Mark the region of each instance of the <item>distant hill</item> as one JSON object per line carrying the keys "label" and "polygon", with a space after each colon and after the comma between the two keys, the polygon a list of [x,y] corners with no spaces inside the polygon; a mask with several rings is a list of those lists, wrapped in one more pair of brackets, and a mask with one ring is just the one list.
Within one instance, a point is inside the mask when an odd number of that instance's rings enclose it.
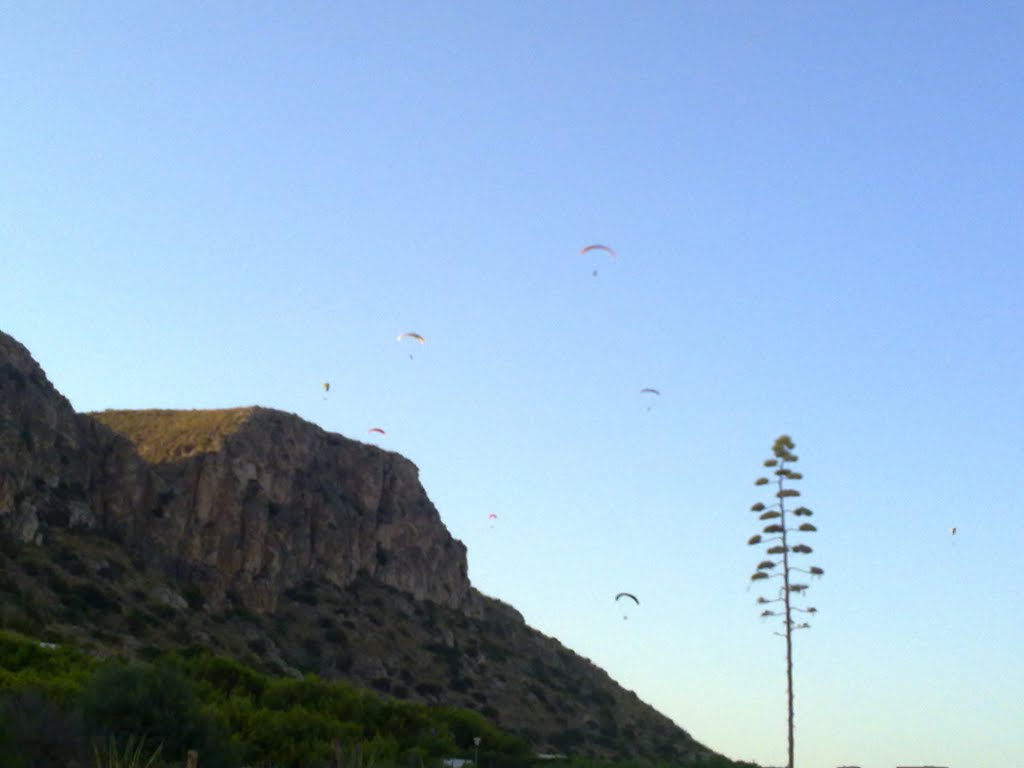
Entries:
{"label": "distant hill", "polygon": [[343,679],[397,698],[469,708],[528,741],[534,750],[606,759],[643,759],[680,762],[714,754],[583,657],[528,626],[514,608],[478,592],[468,581],[465,546],[451,536],[418,480],[418,468],[401,455],[325,431],[290,414],[259,407],[206,411],[117,411],[77,414],[22,345],[0,332],[0,627],[75,645],[100,655],[116,651],[147,658],[164,649],[203,647],[279,673]]}

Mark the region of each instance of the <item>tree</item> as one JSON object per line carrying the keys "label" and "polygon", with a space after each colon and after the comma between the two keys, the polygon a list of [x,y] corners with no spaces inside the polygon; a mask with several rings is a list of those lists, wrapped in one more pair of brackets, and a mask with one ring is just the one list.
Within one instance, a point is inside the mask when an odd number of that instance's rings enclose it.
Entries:
{"label": "tree", "polygon": [[[775,632],[785,639],[788,705],[788,768],[794,767],[794,716],[792,635],[794,630],[810,628],[806,620],[795,623],[793,613],[802,613],[809,617],[818,611],[812,606],[798,606],[796,602],[805,597],[809,585],[795,581],[800,573],[820,578],[825,572],[819,567],[799,568],[791,561],[795,556],[809,554],[814,550],[804,543],[791,543],[796,534],[808,534],[817,531],[816,527],[806,519],[814,515],[811,510],[802,506],[787,511],[786,500],[800,497],[800,492],[789,485],[803,478],[801,474],[789,468],[799,457],[792,452],[796,445],[788,435],[781,435],[773,445],[774,457],[764,461],[765,467],[774,469],[775,485],[774,501],[768,504],[760,502],[753,504],[750,510],[759,515],[759,520],[765,523],[760,534],[751,537],[747,543],[752,546],[765,543],[767,558],[760,561],[751,577],[751,581],[760,584],[768,584],[770,579],[779,578],[782,582],[773,597],[758,597],[757,604],[765,607],[761,614],[763,618],[780,617],[784,632]],[[769,486],[773,480],[763,476],[754,481],[756,486]],[[793,526],[786,516],[806,520]]]}

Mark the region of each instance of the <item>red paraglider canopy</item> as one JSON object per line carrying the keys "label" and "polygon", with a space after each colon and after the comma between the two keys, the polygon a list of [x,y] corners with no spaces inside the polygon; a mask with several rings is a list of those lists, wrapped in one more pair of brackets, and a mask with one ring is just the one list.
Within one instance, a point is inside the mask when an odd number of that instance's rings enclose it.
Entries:
{"label": "red paraglider canopy", "polygon": [[611,247],[600,244],[590,244],[581,249],[580,254],[582,255],[594,250],[601,250],[605,251],[614,257],[618,255],[616,253]]}

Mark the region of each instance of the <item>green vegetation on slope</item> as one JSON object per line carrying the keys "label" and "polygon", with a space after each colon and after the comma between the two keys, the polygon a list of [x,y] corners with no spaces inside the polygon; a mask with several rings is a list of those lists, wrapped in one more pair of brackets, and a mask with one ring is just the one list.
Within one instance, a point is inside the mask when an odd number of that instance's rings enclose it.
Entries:
{"label": "green vegetation on slope", "polygon": [[[524,768],[537,761],[524,742],[499,730],[481,715],[468,710],[389,699],[339,681],[328,682],[309,674],[301,679],[268,675],[233,660],[203,652],[164,655],[149,664],[113,658],[101,661],[71,647],[46,644],[13,633],[0,631],[0,768],[55,768],[77,763],[85,766],[108,745],[146,742],[148,756],[159,746],[159,765],[182,766],[188,749],[198,750],[203,768],[236,768],[243,765],[306,768],[342,764],[355,768],[438,767],[444,758],[474,756],[474,739],[480,738],[479,763],[490,768]],[[718,758],[699,763],[705,768],[733,768],[740,765]],[[582,767],[600,764],[568,761]],[[650,764],[629,763],[637,768]]]}
{"label": "green vegetation on slope", "polygon": [[73,760],[86,760],[95,745],[144,737],[149,744],[162,746],[161,759],[180,766],[188,749],[199,750],[204,768],[272,764],[286,768],[327,765],[335,751],[361,755],[362,761],[394,765],[434,765],[444,757],[469,755],[475,736],[481,739],[481,753],[495,766],[524,765],[530,760],[526,745],[471,711],[387,699],[341,682],[327,682],[311,675],[299,679],[266,675],[230,659],[199,652],[190,655],[166,654],[151,663],[125,661],[117,658],[100,661],[69,647],[54,647],[9,632],[0,634],[0,760],[0,766],[62,766]]}
{"label": "green vegetation on slope", "polygon": [[192,455],[218,451],[224,437],[236,431],[255,411],[254,407],[212,410],[109,410],[92,413],[88,415],[131,440],[145,460],[154,463],[178,461]]}

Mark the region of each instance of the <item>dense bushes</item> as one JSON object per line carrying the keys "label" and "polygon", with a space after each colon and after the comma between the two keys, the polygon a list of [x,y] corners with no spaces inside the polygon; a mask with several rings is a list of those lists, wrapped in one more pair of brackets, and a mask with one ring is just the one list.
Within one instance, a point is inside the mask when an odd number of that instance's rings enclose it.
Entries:
{"label": "dense bushes", "polygon": [[474,736],[482,738],[494,766],[525,760],[529,753],[524,743],[499,731],[483,717],[468,711],[386,699],[340,682],[327,682],[310,675],[301,679],[269,677],[233,660],[197,651],[187,657],[164,654],[150,663],[111,660],[101,663],[74,649],[48,646],[10,633],[0,632],[0,713],[0,768],[49,768],[93,765],[93,745],[145,738],[147,744],[162,745],[161,758],[169,765],[182,765],[187,749],[199,750],[204,768],[235,768],[240,765],[272,764],[282,768],[324,766],[332,759],[332,745],[350,762],[387,766],[437,764],[441,758],[469,754]]}
{"label": "dense bushes", "polygon": [[45,696],[38,689],[26,688],[18,691],[9,691],[0,700],[0,768],[65,768],[81,759],[85,733],[80,712],[67,709],[58,702]]}
{"label": "dense bushes", "polygon": [[170,657],[158,660],[156,664],[131,664],[115,661],[102,665],[88,681],[78,701],[93,734],[102,734],[123,742],[134,736],[144,736],[149,742],[163,745],[162,754],[169,758],[183,758],[189,749],[198,750],[203,756],[204,768],[230,768],[238,764],[238,747],[221,725],[216,710],[202,710],[193,681],[186,676],[186,669],[180,659]]}

